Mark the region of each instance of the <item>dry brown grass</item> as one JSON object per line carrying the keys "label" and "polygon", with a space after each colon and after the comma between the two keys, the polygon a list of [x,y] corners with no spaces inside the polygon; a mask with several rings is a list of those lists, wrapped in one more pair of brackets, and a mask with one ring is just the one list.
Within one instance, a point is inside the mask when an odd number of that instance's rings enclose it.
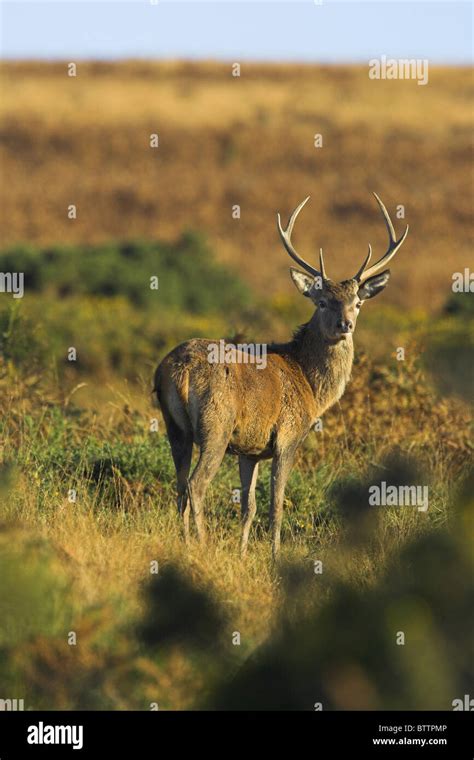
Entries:
{"label": "dry brown grass", "polygon": [[[243,65],[241,78],[232,78],[230,65],[210,63],[80,63],[77,79],[67,77],[65,63],[2,63],[2,244],[24,241],[46,244],[136,237],[175,238],[184,227],[206,230],[219,259],[233,263],[261,292],[288,290],[287,260],[275,233],[275,211],[286,213],[307,193],[313,196],[296,233],[298,246],[309,255],[322,244],[335,277],[352,275],[370,240],[378,252],[385,244],[385,230],[370,192],[376,189],[393,212],[397,204],[404,204],[411,232],[386,295],[387,302],[436,309],[448,296],[453,272],[465,268],[470,248],[471,175],[468,168],[471,158],[471,75],[468,69],[431,68],[429,85],[420,88],[414,81],[370,81],[364,66]],[[158,132],[161,144],[157,152],[149,149],[149,134]],[[73,202],[78,206],[78,220],[67,220],[66,207]],[[241,221],[232,220],[231,205],[241,204]],[[313,147],[314,133],[323,134],[324,148]]]}

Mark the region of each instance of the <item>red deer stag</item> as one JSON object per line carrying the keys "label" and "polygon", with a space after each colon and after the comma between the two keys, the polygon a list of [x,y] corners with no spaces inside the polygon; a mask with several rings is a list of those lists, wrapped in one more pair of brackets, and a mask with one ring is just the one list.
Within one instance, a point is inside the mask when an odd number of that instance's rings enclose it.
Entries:
{"label": "red deer stag", "polygon": [[[189,505],[192,510],[198,537],[201,542],[206,541],[203,507],[206,490],[217,471],[226,452],[238,454],[242,494],[242,525],[241,554],[245,555],[250,530],[256,511],[255,491],[259,461],[272,458],[271,499],[270,515],[274,558],[279,552],[284,492],[296,450],[322,414],[342,396],[350,376],[353,359],[353,333],[362,303],[384,290],[391,272],[384,268],[397,252],[405,240],[409,229],[397,240],[388,212],[379,197],[374,193],[388,229],[389,242],[387,252],[370,268],[371,246],[364,262],[354,277],[336,284],[327,277],[321,249],[319,270],[302,259],[293,247],[291,236],[296,219],[308,197],[293,211],[285,230],[277,214],[279,234],[288,253],[306,272],[290,267],[291,276],[298,290],[317,307],[310,320],[298,329],[290,342],[268,345],[265,369],[249,362],[244,350],[235,347],[232,361],[211,362],[209,356],[210,340],[193,339],[178,346],[165,357],[156,371],[154,388],[163,413],[177,475],[178,510],[183,519],[186,542],[189,537]],[[200,448],[197,464],[189,478],[193,444]]]}

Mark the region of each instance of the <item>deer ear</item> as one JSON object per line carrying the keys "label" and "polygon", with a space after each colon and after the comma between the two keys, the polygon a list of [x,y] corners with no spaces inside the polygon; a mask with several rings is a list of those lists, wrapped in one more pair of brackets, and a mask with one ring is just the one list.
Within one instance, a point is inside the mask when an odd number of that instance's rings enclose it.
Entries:
{"label": "deer ear", "polygon": [[305,296],[310,297],[313,289],[314,283],[315,278],[307,274],[300,271],[293,267],[290,267],[290,274],[293,281],[300,293]]}
{"label": "deer ear", "polygon": [[358,296],[360,300],[366,300],[375,296],[384,289],[390,277],[390,270],[385,270],[385,271],[370,278],[363,283],[358,292]]}

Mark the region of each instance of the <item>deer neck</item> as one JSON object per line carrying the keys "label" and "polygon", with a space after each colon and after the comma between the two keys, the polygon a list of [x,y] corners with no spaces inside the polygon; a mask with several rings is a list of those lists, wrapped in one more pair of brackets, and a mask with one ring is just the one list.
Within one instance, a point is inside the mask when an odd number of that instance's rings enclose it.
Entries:
{"label": "deer neck", "polygon": [[319,410],[318,414],[321,414],[342,396],[351,373],[353,358],[353,346],[352,335],[348,335],[347,339],[337,342],[329,342],[324,337],[315,314],[311,320],[301,328],[300,332],[295,341],[295,357],[302,369],[311,387]]}

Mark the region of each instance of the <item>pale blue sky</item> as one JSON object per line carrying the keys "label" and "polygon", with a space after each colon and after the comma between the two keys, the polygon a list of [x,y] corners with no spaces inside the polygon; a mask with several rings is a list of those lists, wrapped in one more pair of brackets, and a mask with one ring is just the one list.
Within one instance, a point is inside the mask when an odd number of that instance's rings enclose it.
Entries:
{"label": "pale blue sky", "polygon": [[325,61],[329,62],[362,61],[378,56],[427,58],[432,63],[469,63],[472,58],[472,6],[470,2],[427,0],[421,2],[377,0],[371,2],[324,0],[322,5],[316,5],[314,0],[289,1],[237,2],[210,2],[170,0],[124,2],[115,0],[70,2],[66,0],[42,1],[3,0],[1,4],[2,16],[1,53],[3,58],[81,59],[156,58],[293,61]]}

